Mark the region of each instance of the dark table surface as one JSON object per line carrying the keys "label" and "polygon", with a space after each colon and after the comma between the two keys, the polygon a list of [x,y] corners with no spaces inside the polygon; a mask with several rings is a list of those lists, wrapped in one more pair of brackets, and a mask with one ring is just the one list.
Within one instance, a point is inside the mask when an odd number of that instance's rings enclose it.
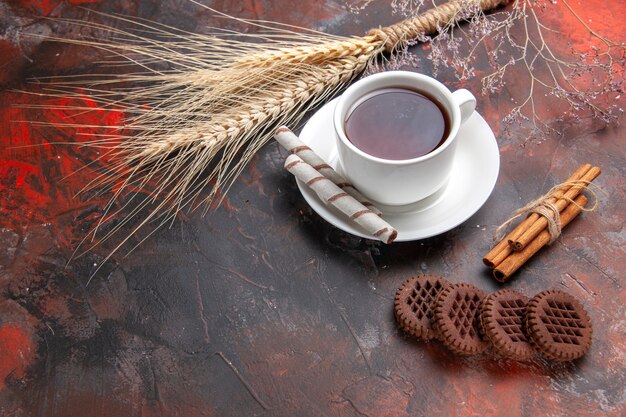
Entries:
{"label": "dark table surface", "polygon": [[[94,174],[88,169],[64,178],[97,156],[93,149],[49,144],[77,140],[86,128],[61,127],[69,118],[62,110],[28,110],[14,104],[58,104],[60,99],[25,94],[40,91],[26,79],[50,75],[97,72],[97,54],[88,48],[53,43],[22,36],[24,32],[66,36],[77,28],[47,20],[45,16],[101,20],[88,9],[138,16],[195,31],[217,22],[208,12],[186,1],[9,1],[0,2],[0,290],[0,415],[5,416],[262,416],[545,415],[623,415],[626,411],[626,328],[624,279],[626,268],[626,208],[624,128],[584,117],[579,121],[553,122],[545,105],[539,109],[554,130],[538,141],[527,138],[527,131],[514,124],[506,135],[501,119],[511,108],[511,97],[522,95],[529,85],[515,80],[497,94],[478,97],[478,109],[493,129],[500,147],[501,169],[495,190],[484,206],[465,223],[437,237],[387,246],[346,234],[325,222],[303,200],[292,177],[281,168],[286,154],[275,144],[265,145],[238,179],[221,207],[204,217],[198,212],[178,216],[169,228],[162,228],[131,253],[117,253],[89,282],[89,277],[111,248],[105,244],[68,263],[75,248],[100,214],[108,196],[75,195]],[[562,289],[581,299],[594,323],[593,345],[586,357],[572,363],[550,364],[539,359],[523,363],[501,360],[491,353],[460,359],[435,342],[421,343],[401,332],[393,317],[393,294],[406,277],[419,273],[441,274],[453,282],[468,281],[489,292],[504,286],[531,295],[548,288]],[[497,285],[480,261],[490,246],[494,228],[515,209],[563,180],[585,161],[601,167],[599,209],[576,218],[560,239],[524,266],[508,285]],[[275,20],[337,34],[363,34],[368,28],[397,20],[388,2],[378,1],[356,14],[339,1],[250,0],[210,2],[215,8],[237,16]],[[623,2],[592,1],[571,1],[573,7],[602,33],[624,43]],[[574,27],[557,5],[549,21],[560,33],[561,46],[584,46],[589,36]],[[100,110],[70,120],[84,124],[116,123],[116,114]],[[478,76],[459,84],[447,68],[437,76],[453,88],[463,86],[477,92],[482,88]],[[425,46],[415,48],[419,66],[405,69],[432,73]],[[57,127],[13,122],[24,119],[57,123]]]}

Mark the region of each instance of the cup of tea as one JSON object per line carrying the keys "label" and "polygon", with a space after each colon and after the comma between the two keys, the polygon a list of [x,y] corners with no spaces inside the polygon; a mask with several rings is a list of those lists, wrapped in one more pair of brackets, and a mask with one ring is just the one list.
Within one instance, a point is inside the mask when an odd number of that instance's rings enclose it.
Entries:
{"label": "cup of tea", "polygon": [[358,81],[349,87],[338,100],[334,112],[333,119],[341,171],[368,198],[384,205],[399,206],[417,202],[437,192],[447,181],[453,166],[457,137],[461,125],[475,111],[476,99],[468,90],[460,89],[453,92],[434,78],[421,74],[404,71],[390,71],[369,76]]}

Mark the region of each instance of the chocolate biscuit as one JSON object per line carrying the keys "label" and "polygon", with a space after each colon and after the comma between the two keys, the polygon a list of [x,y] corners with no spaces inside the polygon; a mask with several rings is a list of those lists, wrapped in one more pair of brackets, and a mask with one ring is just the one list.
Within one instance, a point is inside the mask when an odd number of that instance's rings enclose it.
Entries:
{"label": "chocolate biscuit", "polygon": [[525,320],[528,297],[511,290],[503,289],[490,294],[483,300],[479,316],[481,329],[483,336],[493,347],[496,352],[505,357],[517,360],[526,360],[534,355],[534,350],[525,332]]}
{"label": "chocolate biscuit", "polygon": [[458,283],[442,290],[436,300],[433,315],[435,328],[443,344],[453,352],[462,355],[474,355],[483,352],[488,346],[486,342],[482,340],[479,331],[479,312],[481,303],[485,292],[470,284]]}
{"label": "chocolate biscuit", "polygon": [[589,317],[581,303],[572,296],[564,292],[556,290],[546,290],[533,297],[528,304],[526,322],[527,332],[536,348],[547,358],[554,361],[570,361],[581,357],[589,350],[592,340],[592,325]]}
{"label": "chocolate biscuit", "polygon": [[427,340],[431,339],[436,336],[432,326],[432,308],[437,295],[445,288],[449,287],[450,283],[442,277],[434,275],[420,275],[409,278],[396,290],[394,310],[396,319],[402,328],[409,333],[419,338]]}

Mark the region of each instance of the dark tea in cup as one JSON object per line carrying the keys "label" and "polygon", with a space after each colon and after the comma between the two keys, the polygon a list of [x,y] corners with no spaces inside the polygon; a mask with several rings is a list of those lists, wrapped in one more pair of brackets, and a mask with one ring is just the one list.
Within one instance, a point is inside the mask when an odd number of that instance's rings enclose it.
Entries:
{"label": "dark tea in cup", "polygon": [[432,195],[446,183],[451,174],[461,125],[470,119],[475,110],[476,100],[469,90],[461,89],[452,92],[444,85],[435,79],[426,75],[407,71],[385,71],[364,78],[349,86],[337,101],[333,114],[333,123],[338,159],[338,167],[349,181],[364,195],[374,202],[390,206],[400,206],[414,203]]}
{"label": "dark tea in cup", "polygon": [[356,102],[349,111],[345,124],[345,133],[349,141],[365,153],[379,158],[391,160],[404,160],[417,158],[429,154],[444,143],[449,134],[450,128],[450,119],[442,105],[426,93],[406,88],[386,88],[371,92]]}

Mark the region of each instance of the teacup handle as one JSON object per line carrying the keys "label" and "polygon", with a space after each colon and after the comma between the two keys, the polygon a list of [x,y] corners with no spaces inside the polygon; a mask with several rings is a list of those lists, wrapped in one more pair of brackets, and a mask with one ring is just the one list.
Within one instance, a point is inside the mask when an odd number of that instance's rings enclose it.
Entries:
{"label": "teacup handle", "polygon": [[461,115],[461,123],[465,122],[473,113],[476,107],[476,100],[472,93],[465,89],[460,89],[453,92],[452,95],[457,105],[459,106]]}

